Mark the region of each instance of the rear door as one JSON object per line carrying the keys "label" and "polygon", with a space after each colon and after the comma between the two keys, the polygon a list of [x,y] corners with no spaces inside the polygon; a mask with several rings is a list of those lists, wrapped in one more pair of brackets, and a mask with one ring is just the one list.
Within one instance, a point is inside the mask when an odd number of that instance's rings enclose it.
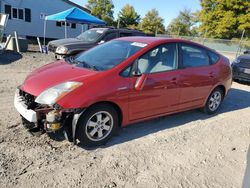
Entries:
{"label": "rear door", "polygon": [[180,100],[180,108],[183,109],[189,108],[198,107],[203,104],[211,89],[215,83],[215,73],[212,66],[210,64],[210,59],[207,50],[201,47],[194,45],[182,43],[179,46],[181,64],[182,70],[180,76],[180,85],[181,89]]}

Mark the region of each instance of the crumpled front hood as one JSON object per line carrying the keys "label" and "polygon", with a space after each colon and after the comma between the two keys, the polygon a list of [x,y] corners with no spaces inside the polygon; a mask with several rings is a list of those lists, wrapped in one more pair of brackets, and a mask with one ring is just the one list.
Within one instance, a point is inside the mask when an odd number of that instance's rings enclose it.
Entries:
{"label": "crumpled front hood", "polygon": [[44,66],[34,71],[29,75],[27,77],[24,83],[21,87],[21,89],[35,96],[37,96],[42,92],[47,89],[54,86],[67,81],[75,81],[76,79],[80,79],[81,81],[88,77],[92,75],[97,74],[97,72],[88,69],[80,68],[74,66],[69,64],[62,60],[63,61],[58,61]]}

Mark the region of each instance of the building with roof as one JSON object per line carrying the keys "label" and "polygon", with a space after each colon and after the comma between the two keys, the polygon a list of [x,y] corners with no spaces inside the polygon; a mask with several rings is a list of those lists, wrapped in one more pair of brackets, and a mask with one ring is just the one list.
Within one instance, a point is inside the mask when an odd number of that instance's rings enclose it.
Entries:
{"label": "building with roof", "polygon": [[[70,8],[75,7],[79,8],[89,13],[90,11],[86,8],[78,5],[68,0],[0,0],[0,12],[4,13],[9,15],[9,19],[5,31],[5,36],[11,34],[15,31],[17,31],[19,36],[30,38],[31,37],[43,37],[44,31],[44,22],[45,16],[57,13],[66,10]],[[57,39],[64,38],[65,28],[65,23],[63,22],[48,21],[46,25],[47,25],[46,33],[46,37],[52,39]],[[87,28],[87,25],[84,25],[72,23],[67,23],[67,31],[68,37],[74,37],[78,35]]]}

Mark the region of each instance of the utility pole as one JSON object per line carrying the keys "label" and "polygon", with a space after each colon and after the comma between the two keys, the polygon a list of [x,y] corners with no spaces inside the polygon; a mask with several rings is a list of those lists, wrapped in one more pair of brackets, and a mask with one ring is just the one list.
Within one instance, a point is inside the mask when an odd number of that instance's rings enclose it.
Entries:
{"label": "utility pole", "polygon": [[207,34],[208,29],[207,28],[203,37],[203,45],[204,45]]}
{"label": "utility pole", "polygon": [[180,33],[180,29],[182,28],[179,27],[177,36],[179,37]]}
{"label": "utility pole", "polygon": [[245,30],[243,30],[239,44],[239,45],[236,55],[236,59],[238,55],[241,51],[241,46],[243,38],[244,38]]}

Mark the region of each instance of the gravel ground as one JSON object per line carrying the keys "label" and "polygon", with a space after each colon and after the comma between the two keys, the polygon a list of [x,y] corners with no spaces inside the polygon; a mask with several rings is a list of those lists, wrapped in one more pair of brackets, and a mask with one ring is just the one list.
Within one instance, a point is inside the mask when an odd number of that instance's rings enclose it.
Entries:
{"label": "gravel ground", "polygon": [[32,136],[23,128],[18,114],[13,107],[13,97],[16,86],[20,85],[29,72],[38,67],[51,61],[52,57],[33,52],[18,54],[8,52],[0,56],[0,165],[0,187],[130,187],[175,187],[179,188],[186,187],[195,187],[200,188],[211,187],[220,188],[241,187],[247,163],[247,154],[250,138],[250,86],[241,84],[235,83],[229,94],[226,98],[219,113],[213,116],[208,116],[196,110],[156,119],[130,126],[124,129],[105,146],[89,150],[73,145],[66,141],[54,141],[45,134],[39,137]]}

